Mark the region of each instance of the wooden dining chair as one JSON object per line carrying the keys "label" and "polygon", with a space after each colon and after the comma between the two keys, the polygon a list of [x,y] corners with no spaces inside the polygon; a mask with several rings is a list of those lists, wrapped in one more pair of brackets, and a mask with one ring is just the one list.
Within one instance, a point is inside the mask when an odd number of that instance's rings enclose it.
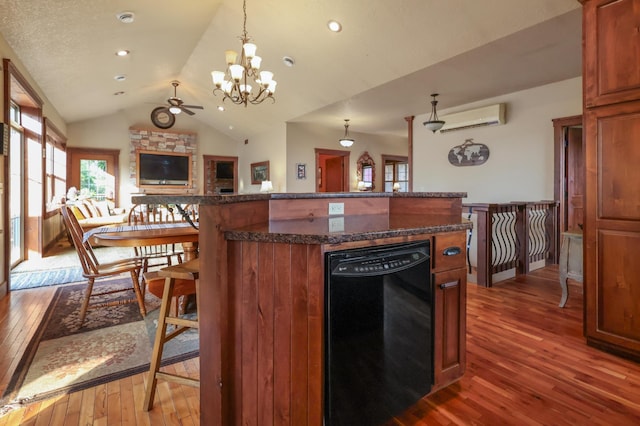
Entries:
{"label": "wooden dining chair", "polygon": [[[83,271],[83,276],[88,280],[80,312],[80,328],[84,323],[88,309],[120,305],[124,303],[138,303],[141,315],[146,317],[146,310],[144,302],[144,291],[140,288],[139,278],[143,263],[139,258],[126,259],[105,263],[100,263],[97,258],[89,241],[85,241],[83,230],[74,214],[68,206],[62,206],[61,211],[64,222],[70,235],[79,258]],[[94,281],[99,278],[119,275],[125,273],[130,273],[133,287],[94,293]],[[129,291],[133,291],[135,298],[92,303],[90,298]]]}
{"label": "wooden dining chair", "polygon": [[[161,244],[157,245],[134,247],[134,255],[143,259],[143,263],[142,272],[146,272],[151,268],[162,266],[170,266],[175,263],[182,263],[183,252],[180,245],[176,244]],[[172,223],[181,221],[179,217],[177,219],[174,210],[163,206],[140,204],[136,204],[131,208],[128,219],[128,225],[155,224]]]}

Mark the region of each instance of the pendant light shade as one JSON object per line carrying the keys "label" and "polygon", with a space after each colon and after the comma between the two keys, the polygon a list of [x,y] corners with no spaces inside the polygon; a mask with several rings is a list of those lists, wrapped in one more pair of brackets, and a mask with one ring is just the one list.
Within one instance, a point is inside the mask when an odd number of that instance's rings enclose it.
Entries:
{"label": "pendant light shade", "polygon": [[340,139],[339,140],[340,145],[344,147],[349,147],[353,145],[354,141],[354,139],[350,138],[349,135],[348,131],[349,123],[350,119],[346,119],[344,120],[345,122],[344,126],[345,128],[345,132],[344,136]]}
{"label": "pendant light shade", "polygon": [[442,128],[445,123],[444,121],[438,119],[436,108],[437,102],[436,97],[440,94],[436,94],[438,93],[429,95],[433,98],[431,102],[432,108],[431,114],[428,121],[424,122],[423,125],[434,133]]}

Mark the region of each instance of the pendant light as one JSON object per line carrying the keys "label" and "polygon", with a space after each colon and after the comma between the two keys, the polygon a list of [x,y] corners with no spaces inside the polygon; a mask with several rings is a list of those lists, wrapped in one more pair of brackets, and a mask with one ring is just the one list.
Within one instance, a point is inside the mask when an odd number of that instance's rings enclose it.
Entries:
{"label": "pendant light", "polygon": [[354,141],[354,139],[350,138],[349,135],[348,131],[349,123],[350,119],[346,119],[344,120],[345,122],[344,126],[345,128],[345,132],[344,136],[340,139],[339,140],[340,145],[344,147],[349,147],[353,145]]}
{"label": "pendant light", "polygon": [[438,102],[436,98],[439,94],[435,93],[430,95],[433,99],[431,102],[432,108],[431,114],[428,121],[424,122],[423,125],[434,133],[442,128],[445,123],[444,121],[438,119],[436,110],[436,106]]}

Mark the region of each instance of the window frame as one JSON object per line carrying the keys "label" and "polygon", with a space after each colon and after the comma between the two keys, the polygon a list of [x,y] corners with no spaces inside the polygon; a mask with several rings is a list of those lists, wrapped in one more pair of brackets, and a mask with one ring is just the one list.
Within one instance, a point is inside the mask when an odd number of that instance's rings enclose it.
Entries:
{"label": "window frame", "polygon": [[[43,139],[45,142],[43,149],[43,198],[42,202],[43,208],[43,217],[48,218],[58,214],[58,210],[60,206],[60,202],[66,195],[66,175],[67,177],[66,145],[67,139],[51,120],[46,117],[43,119],[44,125]],[[63,183],[59,186],[61,193],[56,192],[56,183]],[[50,173],[49,166],[51,165],[53,169]],[[58,203],[54,203],[53,200],[58,200]]]}
{"label": "window frame", "polygon": [[[407,156],[389,155],[382,154],[382,163],[384,176],[383,177],[383,187],[385,192],[389,192],[393,192],[393,190],[387,191],[387,183],[390,183],[392,189],[394,183],[405,183],[405,189],[398,192],[409,192],[410,168],[409,162]],[[397,165],[401,164],[406,165],[406,179],[402,180],[398,180],[398,169]],[[386,168],[390,163],[393,168],[393,177],[391,181],[387,179]]]}

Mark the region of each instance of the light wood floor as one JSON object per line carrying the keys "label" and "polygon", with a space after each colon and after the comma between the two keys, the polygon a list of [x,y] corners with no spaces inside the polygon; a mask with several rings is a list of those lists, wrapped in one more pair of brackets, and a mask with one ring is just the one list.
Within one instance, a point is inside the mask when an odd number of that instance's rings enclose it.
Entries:
{"label": "light wood floor", "polygon": [[[468,294],[467,372],[459,382],[419,402],[390,424],[399,425],[640,425],[640,365],[586,346],[582,333],[582,297],[578,286],[570,285],[570,298],[565,309],[557,307],[560,297],[557,268],[537,270],[525,278],[498,283],[490,290],[470,284]],[[0,418],[0,425],[160,425],[199,424],[199,398],[197,389],[160,382],[155,408],[149,414],[141,410],[145,376],[141,374],[61,397],[36,403],[14,410]],[[0,392],[4,391],[11,375],[53,292],[51,288],[16,291],[0,302]],[[173,365],[174,370],[198,374],[198,359]]]}

